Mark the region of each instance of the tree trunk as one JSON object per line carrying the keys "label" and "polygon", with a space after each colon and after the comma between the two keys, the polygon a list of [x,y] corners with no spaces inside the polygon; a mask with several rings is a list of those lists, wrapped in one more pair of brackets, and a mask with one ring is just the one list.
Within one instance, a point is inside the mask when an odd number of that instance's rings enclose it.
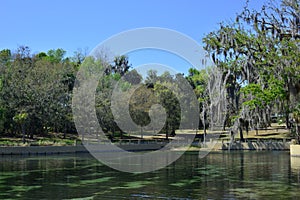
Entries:
{"label": "tree trunk", "polygon": [[205,117],[203,120],[203,121],[204,135],[206,136],[207,133],[205,121]]}
{"label": "tree trunk", "polygon": [[258,136],[258,132],[259,124],[257,121],[256,125],[256,129],[255,127],[256,132],[256,136]]}
{"label": "tree trunk", "polygon": [[168,140],[168,122],[166,122],[166,140]]}
{"label": "tree trunk", "polygon": [[25,138],[25,127],[24,122],[22,125],[21,123],[22,135],[22,141],[24,145],[26,141]]}
{"label": "tree trunk", "polygon": [[33,133],[31,131],[30,135],[30,139],[33,139]]}
{"label": "tree trunk", "polygon": [[143,129],[141,125],[141,139],[143,139]]}
{"label": "tree trunk", "polygon": [[84,134],[86,133],[82,133],[82,135],[81,140],[83,144],[84,141]]}
{"label": "tree trunk", "polygon": [[296,125],[295,130],[297,137],[297,144],[299,144],[299,131],[298,122],[296,122],[295,125]]}
{"label": "tree trunk", "polygon": [[67,126],[65,122],[64,127],[63,139],[66,139]]}
{"label": "tree trunk", "polygon": [[286,110],[285,116],[286,126],[287,129],[290,129],[289,116],[289,112]]}
{"label": "tree trunk", "polygon": [[244,142],[243,132],[242,127],[243,126],[239,126],[240,138],[241,142]]}
{"label": "tree trunk", "polygon": [[113,124],[112,131],[112,142],[114,140],[115,132],[115,126]]}
{"label": "tree trunk", "polygon": [[245,120],[245,125],[244,123],[245,127],[247,136],[248,136],[249,130],[249,121],[247,120]]}

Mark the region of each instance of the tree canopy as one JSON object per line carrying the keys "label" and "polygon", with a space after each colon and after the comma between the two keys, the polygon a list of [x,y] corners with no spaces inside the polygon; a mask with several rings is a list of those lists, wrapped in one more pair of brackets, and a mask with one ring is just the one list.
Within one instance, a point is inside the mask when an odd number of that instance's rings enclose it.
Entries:
{"label": "tree canopy", "polygon": [[286,127],[290,128],[292,115],[299,124],[300,88],[300,0],[281,0],[279,6],[271,0],[259,10],[250,10],[247,1],[243,10],[237,15],[235,22],[221,23],[218,29],[207,34],[203,39],[204,47],[216,65],[204,70],[189,69],[188,75],[164,73],[158,75],[156,70],[150,70],[146,77],[142,77],[130,64],[130,58],[124,55],[116,56],[111,63],[104,59],[96,60],[88,56],[84,50],[78,49],[72,57],[66,57],[66,51],[61,48],[33,54],[28,46],[21,46],[15,51],[4,49],[0,51],[0,135],[14,136],[25,135],[31,137],[38,135],[43,135],[53,132],[76,133],[71,106],[72,95],[77,72],[80,67],[102,68],[104,72],[100,79],[96,90],[95,101],[98,120],[101,126],[111,139],[117,136],[124,137],[125,133],[117,124],[111,107],[113,92],[117,85],[122,92],[120,97],[114,96],[119,105],[126,106],[123,100],[129,90],[138,87],[129,99],[130,116],[136,124],[145,127],[151,123],[149,111],[158,104],[162,105],[166,112],[166,121],[161,131],[167,138],[174,135],[179,126],[182,115],[177,93],[180,89],[180,85],[174,84],[185,78],[193,90],[198,100],[199,106],[199,128],[206,128],[212,125],[212,110],[216,101],[212,92],[221,91],[213,88],[217,85],[226,93],[223,97],[224,118],[223,129],[228,128],[235,132],[239,130],[243,140],[242,128],[245,124],[254,130],[270,126],[272,115],[276,114],[285,116]]}

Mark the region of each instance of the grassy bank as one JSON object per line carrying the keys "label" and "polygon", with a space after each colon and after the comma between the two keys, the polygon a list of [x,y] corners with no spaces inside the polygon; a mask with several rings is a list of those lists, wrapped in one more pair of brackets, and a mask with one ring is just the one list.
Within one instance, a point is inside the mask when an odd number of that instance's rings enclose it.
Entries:
{"label": "grassy bank", "polygon": [[26,138],[26,140],[24,144],[23,141],[21,137],[4,137],[0,138],[0,146],[72,146],[77,144],[75,143],[80,143],[80,142],[79,138],[73,135],[67,135],[65,139],[64,139],[62,134],[58,133],[52,133],[45,136],[39,136],[35,137],[32,139]]}
{"label": "grassy bank", "polygon": [[[18,137],[4,137],[0,138],[0,146],[73,146],[82,143],[80,139],[77,135],[71,134],[67,134],[65,140],[62,133],[52,133],[43,137],[39,136],[40,137],[34,137],[34,139],[30,139],[26,138],[26,142],[24,143],[22,142],[22,138]],[[254,140],[257,139],[267,140],[286,139],[291,139],[294,137],[290,133],[290,131],[283,126],[278,124],[272,124],[272,126],[265,129],[258,130],[258,133],[254,130],[249,131],[248,134],[244,130],[244,139]],[[162,134],[154,135],[150,133],[145,133],[142,139],[139,134],[129,136],[127,135],[123,135],[123,139],[132,139],[139,140],[144,139],[142,140],[164,139],[166,135]],[[178,134],[195,134],[196,130],[184,130],[175,132]],[[230,140],[230,137],[227,132],[223,132],[220,136],[220,140]],[[120,139],[116,133],[114,140],[118,142]],[[235,140],[239,140],[239,134],[235,134]],[[199,134],[203,134],[203,129],[196,132]],[[216,132],[211,131],[207,131],[207,134],[213,134]],[[172,137],[168,138],[172,140]]]}

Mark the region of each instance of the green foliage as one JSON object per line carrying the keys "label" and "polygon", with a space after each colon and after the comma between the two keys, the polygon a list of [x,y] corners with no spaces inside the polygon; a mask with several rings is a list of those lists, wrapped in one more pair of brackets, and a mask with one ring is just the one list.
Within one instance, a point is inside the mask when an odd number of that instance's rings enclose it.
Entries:
{"label": "green foliage", "polygon": [[55,50],[53,49],[52,49],[47,52],[47,57],[45,58],[51,62],[57,63],[62,62],[66,53],[66,51],[60,48],[59,48]]}
{"label": "green foliage", "polygon": [[261,124],[269,125],[270,113],[274,112],[289,113],[293,108],[299,99],[300,93],[298,87],[300,78],[299,73],[300,70],[299,65],[299,48],[300,30],[299,9],[299,0],[293,0],[289,1],[282,0],[279,8],[270,2],[267,6],[263,6],[261,10],[251,10],[247,7],[238,15],[235,23],[222,24],[218,30],[210,33],[204,38],[205,48],[210,54],[217,67],[225,73],[230,75],[226,82],[228,95],[229,110],[229,114],[234,116],[239,113],[243,113],[244,117],[248,115],[253,124],[257,124],[256,119]]}
{"label": "green foliage", "polygon": [[9,49],[3,49],[5,50],[1,50],[0,53],[0,68],[3,66],[7,66],[11,60],[12,57],[11,52]]}
{"label": "green foliage", "polygon": [[[179,128],[180,120],[180,105],[177,99],[178,93],[179,92],[176,92],[177,88],[174,88],[174,83],[173,84],[171,83],[176,81],[175,79],[172,79],[171,82],[167,82],[163,79],[164,81],[156,83],[154,86],[153,90],[157,99],[159,104],[161,105],[165,108],[167,115],[167,117],[164,129],[166,132],[166,134],[169,134],[168,131],[174,131]],[[172,90],[169,89],[172,88]]]}
{"label": "green foliage", "polygon": [[38,59],[43,59],[47,58],[48,55],[44,52],[41,52],[36,55],[34,56]]}
{"label": "green foliage", "polygon": [[300,123],[300,103],[294,108],[293,113],[294,117],[296,121],[296,123]]}
{"label": "green foliage", "polygon": [[4,127],[5,117],[5,113],[6,111],[5,110],[1,105],[0,103],[0,133],[3,131]]}
{"label": "green foliage", "polygon": [[126,71],[127,73],[128,71],[131,66],[129,63],[128,58],[127,56],[121,55],[123,56],[119,56],[115,57],[114,61],[114,65],[112,65],[112,72],[116,74],[120,74],[121,76],[125,75]]}
{"label": "green foliage", "polygon": [[13,118],[14,121],[21,124],[25,122],[25,121],[28,117],[28,114],[26,112],[23,112],[16,114]]}
{"label": "green foliage", "polygon": [[75,74],[75,70],[71,63],[65,63],[61,61],[57,62],[53,62],[49,60],[41,53],[33,57],[30,56],[29,48],[25,47],[21,47],[17,51],[16,58],[9,63],[8,67],[4,69],[2,76],[2,86],[0,92],[0,106],[4,110],[9,110],[9,112],[4,112],[4,116],[0,119],[4,125],[5,132],[19,132],[18,126],[13,125],[17,123],[22,125],[26,124],[26,132],[32,134],[30,135],[44,133],[50,131],[65,131],[65,126],[70,128],[74,125],[65,125],[72,123],[68,117],[68,113],[71,113],[71,108],[70,101],[72,86],[74,82]]}
{"label": "green foliage", "polygon": [[200,103],[206,100],[207,98],[206,89],[207,87],[208,75],[206,71],[207,70],[203,70],[199,71],[198,70],[194,68],[191,68],[190,67],[188,76],[186,78],[194,90],[195,93]]}
{"label": "green foliage", "polygon": [[[123,55],[115,57],[113,63],[89,57],[81,50],[75,51],[73,58],[65,58],[66,51],[60,48],[38,53],[33,56],[28,46],[21,46],[14,53],[7,49],[0,50],[0,131],[10,134],[20,131],[15,124],[26,124],[26,132],[37,134],[50,131],[61,132],[71,132],[75,130],[72,120],[71,103],[72,95],[76,74],[79,67],[83,68],[83,77],[99,79],[95,97],[96,113],[100,124],[108,134],[122,133],[115,121],[110,108],[111,104],[112,92],[117,84],[121,89],[122,95],[139,84],[144,84],[141,88],[136,90],[130,101],[130,114],[137,124],[144,126],[150,123],[149,110],[154,103],[163,105],[167,113],[167,121],[164,128],[166,135],[177,128],[180,121],[180,106],[177,98],[179,94],[179,86],[174,83],[182,78],[179,74],[173,75],[165,73],[159,76],[155,70],[149,71],[145,79],[134,70],[130,70],[129,58]],[[275,112],[285,113],[288,115],[291,110],[298,115],[300,96],[300,62],[299,45],[300,39],[299,0],[282,0],[279,8],[271,4],[259,10],[250,10],[246,7],[237,17],[237,21],[233,23],[222,23],[219,29],[207,34],[203,39],[205,47],[218,69],[222,71],[222,80],[226,86],[228,106],[226,112],[228,120],[233,119],[232,123],[242,117],[248,116],[252,124],[268,124],[269,115]],[[208,72],[203,70],[190,69],[186,79],[190,84],[198,99],[200,109],[205,117],[205,109],[211,105],[207,89],[211,78]],[[118,102],[125,108],[128,102]],[[90,102],[82,102],[83,106]]]}
{"label": "green foliage", "polygon": [[147,86],[143,85],[134,91],[134,93],[130,99],[129,110],[132,118],[135,123],[141,126],[145,126],[149,124],[150,122],[149,111],[152,105],[156,103],[158,103],[157,99],[155,96],[153,88],[148,88]]}

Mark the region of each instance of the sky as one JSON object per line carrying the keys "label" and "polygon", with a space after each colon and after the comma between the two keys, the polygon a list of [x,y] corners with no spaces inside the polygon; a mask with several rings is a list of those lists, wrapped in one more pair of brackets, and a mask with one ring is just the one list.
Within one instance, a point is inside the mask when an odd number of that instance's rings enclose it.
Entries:
{"label": "sky", "polygon": [[[9,49],[14,50],[20,45],[24,45],[29,46],[33,54],[42,51],[46,52],[50,49],[62,48],[67,51],[67,56],[72,56],[73,52],[80,48],[90,51],[103,41],[118,33],[132,29],[147,27],[159,27],[171,29],[184,34],[201,44],[202,38],[210,32],[218,29],[220,22],[229,22],[234,20],[237,13],[241,11],[245,4],[244,0],[53,0],[49,1],[25,0],[0,0],[0,17],[1,21],[0,40],[0,49]],[[189,67],[189,63],[182,59],[167,53],[145,50],[147,51],[133,53],[128,55],[133,67],[147,63],[159,63],[170,65],[180,72],[186,73]],[[256,9],[260,8],[264,1],[262,0],[250,0],[250,7]]]}

